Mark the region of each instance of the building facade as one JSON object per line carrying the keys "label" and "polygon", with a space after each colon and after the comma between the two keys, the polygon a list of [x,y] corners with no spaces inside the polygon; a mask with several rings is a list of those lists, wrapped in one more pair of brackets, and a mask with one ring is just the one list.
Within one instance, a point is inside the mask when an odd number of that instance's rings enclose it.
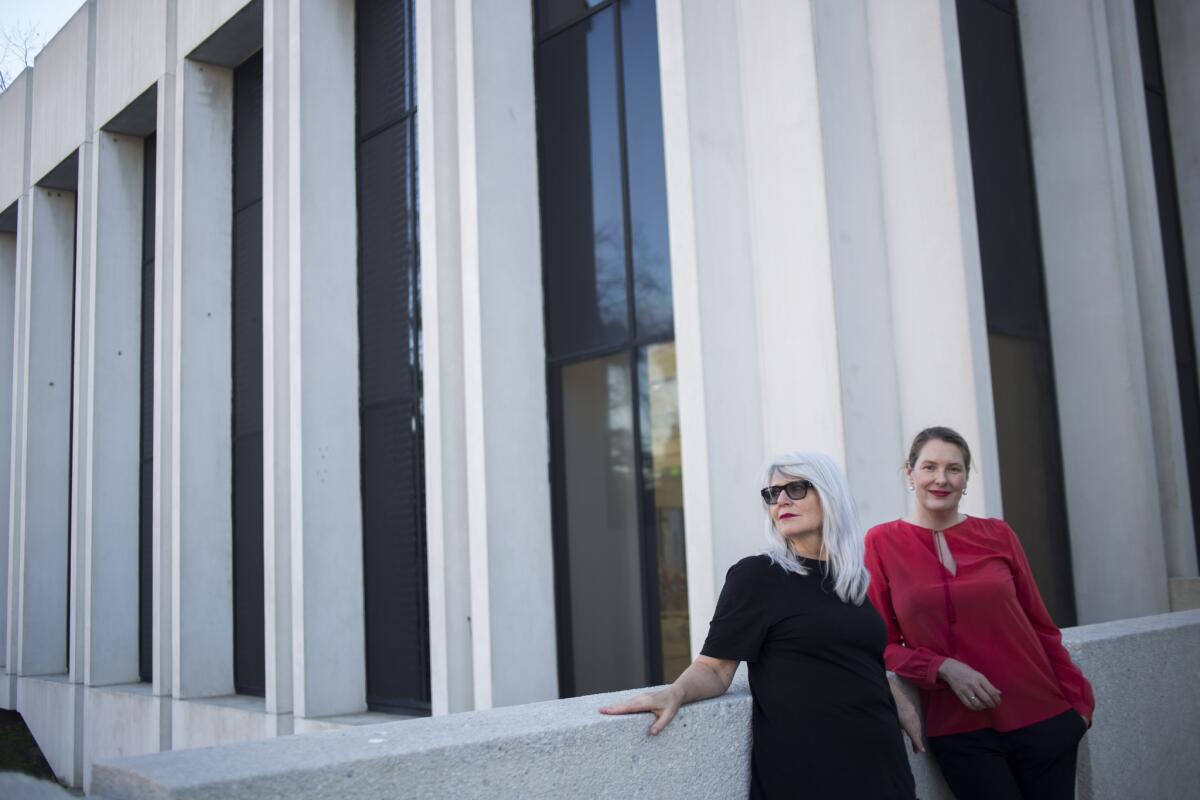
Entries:
{"label": "building facade", "polygon": [[767,455],[796,447],[828,451],[844,464],[866,525],[903,515],[909,501],[900,469],[909,437],[931,423],[958,427],[976,450],[966,511],[1009,519],[1021,537],[1054,618],[1064,627],[1199,606],[1200,396],[1196,363],[1200,285],[1200,69],[1200,8],[1186,0],[769,0],[454,0],[89,0],[0,97],[0,421],[0,534],[0,706],[20,710],[60,778],[86,786],[96,759],[571,696],[670,681],[699,649],[727,566],[761,546],[760,467]]}

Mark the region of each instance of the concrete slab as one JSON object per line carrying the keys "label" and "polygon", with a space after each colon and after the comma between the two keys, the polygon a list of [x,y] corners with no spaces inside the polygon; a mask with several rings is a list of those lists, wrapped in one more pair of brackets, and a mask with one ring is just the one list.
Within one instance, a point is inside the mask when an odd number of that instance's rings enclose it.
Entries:
{"label": "concrete slab", "polygon": [[83,5],[36,57],[33,78],[33,95],[41,100],[33,104],[31,139],[31,178],[36,181],[78,147],[86,137],[87,90],[89,62],[89,15],[92,4]]}
{"label": "concrete slab", "polygon": [[81,762],[78,751],[81,735],[81,724],[83,688],[80,684],[72,684],[63,676],[20,677],[17,708],[55,775],[66,784],[78,785],[80,781],[79,769]]}

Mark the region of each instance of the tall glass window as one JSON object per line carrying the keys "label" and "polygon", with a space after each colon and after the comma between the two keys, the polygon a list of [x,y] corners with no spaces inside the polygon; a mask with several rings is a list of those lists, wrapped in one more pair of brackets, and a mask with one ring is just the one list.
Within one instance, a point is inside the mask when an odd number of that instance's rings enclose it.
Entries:
{"label": "tall glass window", "polygon": [[139,565],[139,674],[143,682],[152,682],[153,610],[153,507],[152,503],[153,459],[154,310],[156,135],[152,134],[144,138],[143,148],[142,225],[142,262],[140,354]]}
{"label": "tall glass window", "polygon": [[1013,0],[958,0],[957,7],[984,289],[1002,491],[1006,498],[1021,498],[1021,502],[1005,504],[1006,517],[1020,537],[1048,609],[1060,627],[1076,623],[1049,322],[1044,285],[1037,203],[1029,136],[1017,15]]}
{"label": "tall glass window", "polygon": [[690,662],[678,420],[655,5],[653,0],[537,0],[535,57],[540,193],[553,485],[560,690],[564,697],[673,680]]}
{"label": "tall glass window", "polygon": [[359,273],[360,399],[367,701],[369,709],[413,714],[430,712],[428,615],[424,493],[416,153],[416,106],[413,61],[413,17],[411,0],[358,0],[356,7],[357,169]]}
{"label": "tall glass window", "polygon": [[234,631],[234,682],[237,693],[262,696],[265,692],[265,621],[263,471],[263,327],[262,323],[263,247],[262,197],[263,191],[263,59],[261,51],[234,70],[233,163],[232,342],[233,399],[232,427]]}
{"label": "tall glass window", "polygon": [[1187,271],[1165,92],[1153,0],[1135,0],[1135,6],[1153,162],[1177,374],[1183,432],[1193,510],[1194,534],[1200,550],[1200,395]]}

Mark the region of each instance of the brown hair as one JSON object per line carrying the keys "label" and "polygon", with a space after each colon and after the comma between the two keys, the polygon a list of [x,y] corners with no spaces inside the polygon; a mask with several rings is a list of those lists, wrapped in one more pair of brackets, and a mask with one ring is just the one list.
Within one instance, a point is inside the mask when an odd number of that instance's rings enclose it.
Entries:
{"label": "brown hair", "polygon": [[969,447],[964,437],[951,428],[943,426],[934,426],[923,429],[915,436],[912,442],[906,463],[910,469],[915,466],[922,448],[931,440],[943,441],[957,446],[962,454],[965,468],[969,473],[971,462],[971,455]]}

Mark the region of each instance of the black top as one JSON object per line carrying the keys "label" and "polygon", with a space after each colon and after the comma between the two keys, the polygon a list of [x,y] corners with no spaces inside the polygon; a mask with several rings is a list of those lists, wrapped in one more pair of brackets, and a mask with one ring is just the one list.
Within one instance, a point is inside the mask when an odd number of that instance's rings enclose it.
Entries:
{"label": "black top", "polygon": [[888,635],[885,623],[867,599],[860,607],[839,600],[821,562],[801,559],[811,569],[805,577],[785,570],[763,555],[745,558],[729,569],[702,653],[713,658],[748,662],[753,705],[753,741],[750,798],[868,798],[912,800],[916,790],[882,658]]}

